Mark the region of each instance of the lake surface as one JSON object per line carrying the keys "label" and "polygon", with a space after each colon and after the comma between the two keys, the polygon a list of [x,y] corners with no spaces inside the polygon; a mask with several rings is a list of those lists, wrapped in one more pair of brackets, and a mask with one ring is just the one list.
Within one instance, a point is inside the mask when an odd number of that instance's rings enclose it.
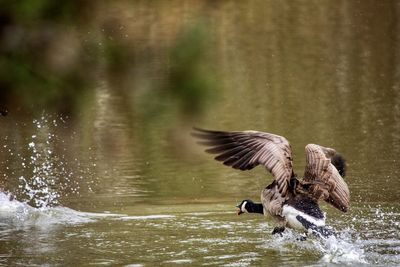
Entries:
{"label": "lake surface", "polygon": [[[400,4],[395,1],[217,1],[171,1],[154,4],[139,2],[132,6],[123,2],[100,12],[117,21],[143,60],[131,74],[130,86],[107,80],[100,72],[93,98],[82,103],[78,116],[61,116],[44,111],[39,115],[27,115],[11,108],[8,116],[0,117],[0,185],[6,193],[0,193],[0,266],[62,266],[66,265],[141,266],[209,265],[214,266],[362,266],[367,265],[400,266],[400,159]],[[272,218],[247,214],[240,216],[235,215],[235,205],[248,197],[258,202],[261,191],[273,178],[260,167],[248,172],[242,172],[225,167],[208,156],[190,135],[192,126],[224,130],[261,130],[285,136],[291,143],[294,155],[295,172],[302,175],[305,163],[305,144],[314,143],[334,148],[345,156],[348,166],[346,179],[351,193],[351,210],[344,214],[322,203],[328,222],[339,234],[337,238],[298,240],[301,233],[289,230],[281,237],[270,236],[275,224]],[[209,95],[200,112],[187,116],[191,106],[180,109],[175,99],[148,95],[149,85],[169,83],[166,74],[170,69],[167,49],[182,25],[201,24],[206,33],[207,46],[202,67],[211,73],[215,86],[208,90]]]}

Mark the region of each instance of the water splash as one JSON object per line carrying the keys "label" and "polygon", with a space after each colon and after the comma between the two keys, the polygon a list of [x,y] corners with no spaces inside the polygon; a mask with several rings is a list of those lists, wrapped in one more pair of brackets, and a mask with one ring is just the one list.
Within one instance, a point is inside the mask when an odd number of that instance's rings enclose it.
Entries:
{"label": "water splash", "polygon": [[352,239],[348,231],[344,231],[338,237],[332,236],[326,239],[312,236],[308,236],[305,241],[301,241],[297,232],[288,229],[282,236],[275,237],[267,243],[261,245],[265,248],[277,250],[289,253],[292,251],[302,251],[302,253],[310,253],[321,258],[317,265],[321,264],[324,266],[328,263],[332,263],[345,265],[350,264],[367,264],[364,251],[359,244]]}
{"label": "water splash", "polygon": [[353,241],[345,232],[337,237],[331,236],[330,238],[321,240],[320,242],[313,242],[317,248],[319,245],[319,249],[323,254],[320,262],[326,263],[347,264],[367,264],[365,257],[365,251],[360,247],[358,243]]}
{"label": "water splash", "polygon": [[400,225],[399,223],[400,219],[399,205],[396,203],[392,203],[387,206],[383,206],[380,204],[368,203],[361,206],[354,212],[352,222],[353,226],[348,229],[352,236],[357,238],[357,242],[362,245],[363,248],[366,252],[366,258],[369,263],[376,264],[383,264],[386,266],[398,266],[400,259],[400,241],[399,237]]}
{"label": "water splash", "polygon": [[43,207],[39,209],[31,206],[24,202],[21,202],[13,198],[12,194],[0,193],[0,214],[1,222],[0,224],[11,225],[17,228],[34,226],[40,229],[48,230],[49,227],[53,227],[58,225],[90,223],[103,218],[127,216],[123,215],[108,213],[94,213],[77,211],[63,206],[49,207]]}
{"label": "water splash", "polygon": [[[68,152],[63,139],[58,137],[57,133],[59,129],[66,126],[66,121],[62,118],[55,118],[50,115],[44,115],[39,119],[33,121],[33,127],[27,125],[23,129],[25,132],[27,127],[31,134],[26,141],[25,145],[21,146],[14,141],[15,149],[5,144],[4,149],[8,149],[8,153],[10,159],[3,163],[7,168],[12,168],[8,175],[4,174],[6,180],[13,181],[18,180],[17,190],[11,188],[10,191],[15,193],[19,199],[36,208],[54,207],[60,204],[60,197],[72,194],[79,194],[82,188],[90,192],[92,190],[91,186],[97,182],[93,177],[95,163],[87,164],[83,164],[76,158],[71,160],[66,156]],[[6,137],[8,143],[11,141]],[[17,161],[18,165],[14,166]]]}
{"label": "water splash", "polygon": [[[59,157],[53,152],[54,143],[56,135],[51,132],[49,119],[43,115],[40,120],[34,120],[33,122],[38,132],[31,136],[31,140],[29,140],[28,147],[30,154],[28,161],[22,161],[22,168],[30,170],[30,176],[20,176],[19,179],[20,183],[19,187],[24,195],[28,198],[27,201],[30,205],[39,208],[41,208],[58,205],[60,194],[57,190],[57,185],[60,176],[69,174],[62,167],[63,163],[59,161]],[[57,126],[57,122],[54,118],[51,122],[53,126]]]}

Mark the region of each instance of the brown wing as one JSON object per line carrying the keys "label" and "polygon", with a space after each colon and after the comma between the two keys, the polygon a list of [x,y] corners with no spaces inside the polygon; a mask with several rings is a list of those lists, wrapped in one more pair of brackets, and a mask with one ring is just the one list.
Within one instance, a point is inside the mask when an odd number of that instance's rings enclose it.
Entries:
{"label": "brown wing", "polygon": [[258,165],[264,165],[268,171],[272,173],[276,181],[278,191],[282,196],[286,196],[289,180],[292,174],[292,157],[291,148],[288,141],[284,137],[268,133],[253,131],[212,131],[200,129],[195,129],[196,131],[192,135],[204,141],[198,143],[212,147],[205,151],[218,155],[214,158],[224,164],[230,166],[236,169],[245,170],[249,170]]}
{"label": "brown wing", "polygon": [[313,144],[308,144],[305,149],[306,151],[306,165],[304,177],[304,181],[311,184],[308,191],[311,195],[317,199],[323,199],[341,211],[345,212],[349,209],[350,195],[349,190],[347,185],[331,161],[337,154],[334,149],[328,148]]}

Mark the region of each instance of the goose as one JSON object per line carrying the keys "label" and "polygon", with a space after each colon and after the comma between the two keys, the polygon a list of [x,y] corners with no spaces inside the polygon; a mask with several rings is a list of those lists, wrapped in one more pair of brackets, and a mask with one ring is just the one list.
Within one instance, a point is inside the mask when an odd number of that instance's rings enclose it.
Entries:
{"label": "goose", "polygon": [[333,149],[314,144],[309,144],[305,146],[306,156],[306,165],[303,179],[299,179],[293,170],[293,160],[291,147],[286,138],[275,134],[252,130],[242,131],[216,131],[194,128],[193,136],[199,139],[198,143],[209,147],[206,152],[217,155],[215,159],[230,167],[244,171],[252,169],[261,164],[273,175],[274,179],[261,193],[261,203],[256,203],[249,199],[243,200],[237,207],[238,215],[245,213],[256,213],[266,215],[270,215],[278,221],[278,225],[273,229],[272,234],[282,234],[286,227],[303,230],[307,233],[313,233],[326,238],[334,234],[333,230],[325,225],[326,215],[321,210],[318,203],[322,199],[344,213],[349,210],[350,194],[348,187],[343,178],[346,170],[345,159]]}

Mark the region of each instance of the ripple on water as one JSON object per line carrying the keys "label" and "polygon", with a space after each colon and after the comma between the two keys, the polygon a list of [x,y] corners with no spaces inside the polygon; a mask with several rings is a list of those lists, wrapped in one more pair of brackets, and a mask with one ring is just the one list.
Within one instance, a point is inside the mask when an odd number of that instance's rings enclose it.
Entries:
{"label": "ripple on water", "polygon": [[[398,221],[399,214],[394,210],[378,210],[371,208],[370,212],[365,211],[361,214],[353,214],[357,220],[348,222],[340,221],[335,222],[336,227],[347,224],[347,228],[341,230],[339,236],[326,239],[310,237],[305,241],[297,240],[300,234],[289,229],[281,236],[273,236],[269,234],[273,226],[262,217],[233,217],[224,213],[170,213],[138,215],[123,215],[104,213],[86,213],[60,206],[56,207],[34,208],[25,203],[14,200],[10,200],[8,195],[0,192],[0,225],[3,229],[0,233],[9,236],[8,227],[2,226],[11,224],[14,229],[20,226],[38,226],[46,229],[50,226],[62,224],[81,224],[98,221],[104,217],[105,223],[116,222],[115,231],[109,232],[109,226],[102,232],[93,231],[87,238],[96,240],[95,244],[100,246],[99,254],[102,255],[110,251],[125,253],[124,249],[128,248],[141,249],[136,262],[149,262],[153,257],[158,257],[161,263],[168,265],[194,265],[245,266],[264,263],[267,257],[275,257],[281,263],[292,265],[300,262],[314,266],[339,265],[362,266],[370,263],[388,266],[396,266],[400,261],[400,241],[398,237],[398,226],[393,223]],[[112,238],[119,227],[125,231],[119,233],[128,239],[115,242],[103,237]],[[99,242],[99,236],[105,240]],[[75,239],[70,234],[68,238]],[[131,231],[133,226],[136,231]],[[84,234],[88,233],[86,228]]]}
{"label": "ripple on water", "polygon": [[175,218],[175,216],[173,215],[161,214],[157,214],[155,215],[150,215],[132,216],[123,216],[118,219],[125,221],[134,220],[140,220],[157,219],[164,219]]}
{"label": "ripple on water", "polygon": [[193,262],[193,260],[189,259],[175,259],[177,260],[172,260],[164,261],[164,263],[171,264],[189,264]]}

